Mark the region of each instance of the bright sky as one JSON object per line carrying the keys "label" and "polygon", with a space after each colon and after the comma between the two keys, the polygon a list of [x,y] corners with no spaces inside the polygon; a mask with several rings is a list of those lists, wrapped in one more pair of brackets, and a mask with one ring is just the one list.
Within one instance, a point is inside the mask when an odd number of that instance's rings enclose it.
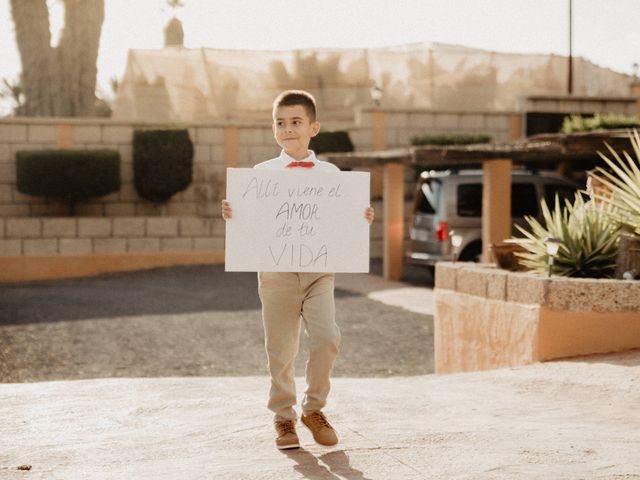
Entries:
{"label": "bright sky", "polygon": [[[177,15],[183,22],[186,47],[238,48],[243,49],[291,49],[313,47],[353,48],[388,46],[419,42],[439,42],[506,52],[568,54],[568,0],[242,0],[184,0],[185,7],[178,9]],[[584,57],[599,65],[632,74],[632,63],[640,63],[640,0],[573,0],[574,33],[573,37],[574,55]],[[98,80],[100,89],[109,95],[109,78],[123,75],[128,49],[154,49],[163,47],[163,29],[171,15],[165,0],[105,0],[106,7],[98,61]],[[20,65],[10,13],[9,0],[0,0],[0,77],[15,78],[20,70]],[[54,44],[63,19],[62,0],[49,0]]]}

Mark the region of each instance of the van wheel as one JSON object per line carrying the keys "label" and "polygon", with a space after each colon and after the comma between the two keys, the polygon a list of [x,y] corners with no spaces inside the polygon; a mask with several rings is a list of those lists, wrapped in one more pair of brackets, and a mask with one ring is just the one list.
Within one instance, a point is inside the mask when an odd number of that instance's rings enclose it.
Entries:
{"label": "van wheel", "polygon": [[482,244],[478,242],[477,243],[473,243],[467,246],[461,253],[459,257],[459,261],[470,262],[480,262],[482,253]]}

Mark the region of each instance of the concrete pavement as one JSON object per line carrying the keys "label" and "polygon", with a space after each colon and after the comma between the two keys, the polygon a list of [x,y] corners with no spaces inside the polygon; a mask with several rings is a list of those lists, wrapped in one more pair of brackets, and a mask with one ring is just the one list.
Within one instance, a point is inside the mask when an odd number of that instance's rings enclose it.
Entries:
{"label": "concrete pavement", "polygon": [[[282,453],[274,448],[270,414],[263,407],[269,380],[265,377],[171,378],[105,379],[0,385],[0,478],[7,479],[342,479],[640,479],[640,383],[640,351],[509,369],[441,376],[335,379],[328,414],[339,432],[341,442],[333,449],[317,446],[302,425],[299,429],[303,449]],[[19,465],[31,465],[30,471],[18,470]]]}

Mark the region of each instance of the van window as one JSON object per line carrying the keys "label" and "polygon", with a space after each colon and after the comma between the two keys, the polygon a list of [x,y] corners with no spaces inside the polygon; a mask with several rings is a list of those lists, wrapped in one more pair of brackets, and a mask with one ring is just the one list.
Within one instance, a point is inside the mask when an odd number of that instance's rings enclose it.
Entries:
{"label": "van window", "polygon": [[512,217],[517,218],[527,216],[537,216],[538,212],[538,204],[535,186],[530,183],[512,183],[512,194],[511,203]]}
{"label": "van window", "polygon": [[569,186],[563,185],[551,185],[545,185],[544,190],[544,197],[548,206],[552,209],[555,204],[555,195],[557,194],[560,201],[560,205],[564,208],[564,199],[568,199],[573,204],[574,196],[577,190]]}
{"label": "van window", "polygon": [[457,213],[459,217],[480,217],[482,209],[482,184],[478,183],[476,184],[462,184],[458,186],[457,191],[458,204],[457,207]]}
{"label": "van window", "polygon": [[[525,215],[537,216],[538,206],[535,185],[527,183],[514,183],[512,186],[512,197],[511,201],[512,217],[521,217]],[[475,184],[463,184],[458,186],[457,193],[458,202],[457,209],[457,213],[459,217],[481,217],[482,207],[482,183]]]}
{"label": "van window", "polygon": [[432,179],[427,179],[421,183],[419,190],[416,197],[416,211],[426,214],[434,214],[438,211],[440,200],[440,196],[442,184],[439,180],[431,178]]}

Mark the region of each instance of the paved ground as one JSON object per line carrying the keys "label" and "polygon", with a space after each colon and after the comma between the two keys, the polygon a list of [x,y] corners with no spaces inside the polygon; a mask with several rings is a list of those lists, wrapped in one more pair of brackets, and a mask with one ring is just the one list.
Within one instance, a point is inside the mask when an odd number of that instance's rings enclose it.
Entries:
{"label": "paved ground", "polygon": [[432,370],[432,299],[427,280],[417,271],[408,283],[386,282],[377,275],[338,276],[336,297],[345,344],[327,410],[342,440],[336,448],[317,447],[304,427],[299,427],[303,449],[282,454],[274,448],[270,414],[264,406],[270,382],[266,376],[254,275],[223,274],[219,267],[185,267],[107,276],[92,279],[0,286],[0,376],[5,383],[0,383],[0,478],[5,479],[340,479],[640,479],[640,351],[485,372],[451,375],[428,375]]}
{"label": "paved ground", "polygon": [[[317,447],[304,427],[299,427],[303,449],[286,453],[276,451],[268,412],[261,408],[268,385],[267,377],[233,377],[125,378],[0,385],[0,479],[19,479],[265,479],[276,480],[303,479],[393,480],[414,479],[594,479],[623,480],[640,479],[640,392],[640,351],[625,354],[468,374],[375,378],[335,378],[328,414],[337,428],[342,442],[334,448]],[[20,465],[31,465],[31,471],[17,471]]]}

